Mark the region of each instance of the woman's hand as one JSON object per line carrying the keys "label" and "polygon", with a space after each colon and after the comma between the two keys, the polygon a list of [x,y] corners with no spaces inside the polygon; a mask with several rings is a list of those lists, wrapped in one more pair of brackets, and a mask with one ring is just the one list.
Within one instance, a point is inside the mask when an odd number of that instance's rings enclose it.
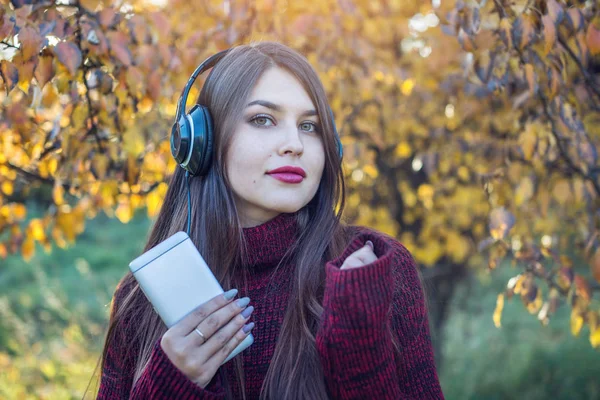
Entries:
{"label": "woman's hand", "polygon": [[374,253],[373,248],[373,244],[371,241],[367,241],[365,245],[361,248],[357,250],[347,257],[343,263],[340,269],[349,269],[358,268],[369,264],[377,260],[377,257]]}
{"label": "woman's hand", "polygon": [[[212,379],[222,363],[237,346],[243,341],[254,326],[254,322],[244,326],[254,309],[252,306],[248,307],[250,299],[246,297],[232,302],[233,297],[237,294],[238,290],[234,289],[226,293],[219,295],[200,306],[168,330],[161,339],[161,347],[171,362],[191,380],[204,389]],[[197,329],[203,334],[205,339],[195,330]]]}

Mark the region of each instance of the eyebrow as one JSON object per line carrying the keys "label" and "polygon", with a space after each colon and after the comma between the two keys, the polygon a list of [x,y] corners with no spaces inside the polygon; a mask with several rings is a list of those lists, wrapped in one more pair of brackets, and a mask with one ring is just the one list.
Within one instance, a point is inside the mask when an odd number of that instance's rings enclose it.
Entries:
{"label": "eyebrow", "polygon": [[[262,100],[255,100],[249,103],[248,103],[246,107],[249,107],[253,105],[260,105],[267,108],[271,109],[277,112],[281,112],[282,111],[282,107],[278,105],[268,101]],[[301,114],[301,116],[317,116],[317,114],[316,110],[312,109],[306,111]]]}

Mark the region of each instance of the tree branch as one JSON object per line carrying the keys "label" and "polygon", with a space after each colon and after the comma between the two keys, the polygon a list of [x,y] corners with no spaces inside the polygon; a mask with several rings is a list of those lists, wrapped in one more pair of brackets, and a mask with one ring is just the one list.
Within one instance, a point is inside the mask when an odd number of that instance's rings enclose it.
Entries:
{"label": "tree branch", "polygon": [[4,45],[5,46],[7,47],[5,48],[9,48],[20,49],[20,47],[14,45],[6,42],[5,41],[1,41],[0,44]]}
{"label": "tree branch", "polygon": [[[551,125],[551,132],[556,141],[557,147],[562,159],[572,171],[586,180],[591,182],[597,195],[600,196],[600,184],[594,176],[594,173],[590,174],[585,172],[575,164],[575,163],[570,157],[564,146],[564,139],[557,130],[555,120],[550,113],[548,100],[541,89],[536,92],[542,103],[544,113]],[[515,47],[520,59],[521,63],[526,64],[524,55],[521,50]]]}
{"label": "tree branch", "polygon": [[6,166],[13,170],[14,170],[30,179],[42,182],[47,184],[54,185],[55,181],[53,179],[49,178],[45,178],[41,176],[28,171],[9,162],[6,162]]}
{"label": "tree branch", "polygon": [[557,147],[562,158],[567,165],[571,170],[585,179],[591,182],[595,190],[596,194],[600,196],[600,184],[593,176],[588,174],[578,167],[569,156],[563,144],[563,139],[557,130],[554,118],[550,115],[548,100],[540,89],[538,93],[543,105],[544,113],[550,122],[551,124],[551,132],[556,141]]}
{"label": "tree branch", "polygon": [[[86,133],[85,138],[91,134],[94,136],[100,153],[104,155],[105,150],[102,144],[102,141],[98,134],[98,128],[94,120],[94,112],[90,96],[90,88],[87,81],[86,74],[90,69],[86,66],[84,61],[82,65],[83,72],[82,77],[83,83],[86,89],[85,93],[88,109],[88,118],[91,126]],[[77,7],[76,20],[77,29],[76,34],[76,42],[79,49],[83,56],[86,58],[81,45],[82,37],[80,20],[84,13],[83,9],[78,1],[73,5]]]}
{"label": "tree branch", "polygon": [[565,40],[562,34],[558,31],[558,41],[577,65],[582,73],[585,80],[589,87],[600,100],[600,90],[597,85],[594,79],[590,76],[589,71],[582,65],[581,61],[573,51],[568,45]]}

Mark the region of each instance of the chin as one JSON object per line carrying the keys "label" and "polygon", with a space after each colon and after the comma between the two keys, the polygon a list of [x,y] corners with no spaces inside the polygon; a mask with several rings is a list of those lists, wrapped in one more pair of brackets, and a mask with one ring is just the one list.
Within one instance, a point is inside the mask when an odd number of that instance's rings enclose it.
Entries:
{"label": "chin", "polygon": [[289,204],[291,205],[281,205],[272,208],[273,210],[278,212],[281,213],[294,213],[300,210],[305,205],[293,205]]}

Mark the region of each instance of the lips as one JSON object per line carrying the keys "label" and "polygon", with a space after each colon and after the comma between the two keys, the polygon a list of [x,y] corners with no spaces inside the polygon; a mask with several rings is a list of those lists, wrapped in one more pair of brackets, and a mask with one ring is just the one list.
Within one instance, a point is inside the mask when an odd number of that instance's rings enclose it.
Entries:
{"label": "lips", "polygon": [[266,173],[274,178],[286,183],[301,183],[306,176],[306,172],[302,168],[293,166],[286,166],[274,169]]}

